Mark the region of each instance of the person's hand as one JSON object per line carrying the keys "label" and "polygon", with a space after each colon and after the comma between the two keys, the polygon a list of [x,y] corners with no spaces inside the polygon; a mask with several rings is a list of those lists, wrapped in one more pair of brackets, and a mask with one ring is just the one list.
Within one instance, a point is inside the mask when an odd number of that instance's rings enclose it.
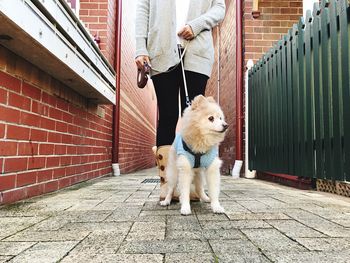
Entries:
{"label": "person's hand", "polygon": [[149,56],[139,55],[141,56],[139,56],[135,59],[135,63],[136,63],[138,69],[142,69],[143,66],[146,61],[151,67]]}
{"label": "person's hand", "polygon": [[186,40],[192,40],[194,38],[194,34],[191,27],[189,25],[185,25],[178,33],[178,36],[181,37]]}

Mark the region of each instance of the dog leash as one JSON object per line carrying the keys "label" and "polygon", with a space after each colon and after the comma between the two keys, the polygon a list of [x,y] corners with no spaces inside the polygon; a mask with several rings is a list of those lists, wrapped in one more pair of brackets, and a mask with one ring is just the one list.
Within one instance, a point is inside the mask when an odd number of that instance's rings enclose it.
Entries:
{"label": "dog leash", "polygon": [[[187,106],[190,106],[191,104],[188,93],[187,84],[183,60],[185,54],[187,50],[188,46],[190,42],[188,40],[182,52],[180,47],[179,49],[180,55],[180,61],[177,65],[170,69],[161,73],[167,73],[173,71],[180,64],[181,64],[183,80],[184,82],[185,95],[186,103]],[[144,88],[148,81],[151,68],[147,63],[145,63],[143,68],[138,70],[137,81],[138,87],[142,89],[143,88]]]}
{"label": "dog leash", "polygon": [[186,103],[186,104],[188,108],[191,104],[188,93],[187,84],[185,73],[184,65],[183,60],[185,54],[188,46],[189,45],[189,41],[187,41],[186,46],[185,44],[184,50],[182,53],[180,48],[179,50],[180,54],[180,60],[182,71],[183,78],[184,84],[185,95]]}

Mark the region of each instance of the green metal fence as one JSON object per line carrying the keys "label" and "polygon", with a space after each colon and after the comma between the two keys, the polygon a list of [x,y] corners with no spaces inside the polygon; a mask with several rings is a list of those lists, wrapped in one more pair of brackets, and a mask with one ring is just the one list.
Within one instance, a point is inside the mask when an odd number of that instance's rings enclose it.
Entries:
{"label": "green metal fence", "polygon": [[350,9],[347,0],[322,0],[320,4],[315,3],[313,13],[308,12],[305,19],[301,18],[299,22],[249,71],[249,169],[254,170],[277,173],[283,173],[312,178],[329,179],[341,181],[350,181],[350,74],[349,65]]}

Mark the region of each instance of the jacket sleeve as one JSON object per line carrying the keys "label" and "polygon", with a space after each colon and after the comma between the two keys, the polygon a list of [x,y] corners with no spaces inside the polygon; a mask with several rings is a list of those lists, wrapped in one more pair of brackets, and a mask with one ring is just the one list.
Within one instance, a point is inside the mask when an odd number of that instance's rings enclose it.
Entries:
{"label": "jacket sleeve", "polygon": [[187,23],[191,27],[194,34],[196,36],[201,32],[205,30],[210,30],[218,24],[224,19],[226,8],[225,4],[225,0],[213,0],[212,6],[211,7],[208,11],[197,18],[196,18],[192,20]]}
{"label": "jacket sleeve", "polygon": [[136,47],[135,57],[137,57],[141,55],[149,56],[147,49],[148,26],[149,22],[149,5],[150,7],[149,1],[151,0],[137,0],[136,13],[135,27]]}

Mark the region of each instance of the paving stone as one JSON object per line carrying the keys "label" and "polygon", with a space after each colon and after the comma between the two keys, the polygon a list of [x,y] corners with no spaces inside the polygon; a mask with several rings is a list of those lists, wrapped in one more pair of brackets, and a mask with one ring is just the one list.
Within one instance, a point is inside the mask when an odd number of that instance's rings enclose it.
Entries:
{"label": "paving stone", "polygon": [[13,204],[0,206],[0,217],[35,217],[40,215],[42,211],[40,211],[43,207],[36,204],[37,203],[27,202],[18,202],[20,203],[15,203]]}
{"label": "paving stone", "polygon": [[[176,202],[172,201],[171,205],[167,206],[167,209],[170,210],[176,210],[180,211],[181,207],[181,206],[180,202],[176,201],[174,201]],[[197,204],[196,203],[192,203],[191,206],[193,213],[195,209],[200,207],[195,205]]]}
{"label": "paving stone", "polygon": [[0,263],[8,262],[8,260],[9,260],[13,257],[11,256],[1,256],[0,254]]}
{"label": "paving stone", "polygon": [[156,216],[158,215],[154,216],[150,215],[148,216],[140,216],[138,217],[133,221],[138,222],[165,222],[166,220],[166,216]]}
{"label": "paving stone", "polygon": [[71,251],[70,251],[69,255],[72,256],[76,254],[84,254],[82,253],[91,254],[115,254],[118,249],[122,243],[125,238],[125,235],[121,235],[119,232],[115,232],[113,230],[109,231],[96,231],[90,234],[83,240]]}
{"label": "paving stone", "polygon": [[211,212],[212,213],[204,214],[198,214],[197,217],[199,221],[226,221],[230,219],[224,214],[215,214]]}
{"label": "paving stone", "polygon": [[10,262],[19,262],[44,263],[57,262],[65,256],[78,242],[67,241],[65,242],[47,242],[39,243],[30,248],[12,259]]}
{"label": "paving stone", "polygon": [[132,227],[125,240],[127,241],[148,240],[164,240],[165,234],[166,225],[165,222],[135,222]]}
{"label": "paving stone", "polygon": [[235,229],[256,228],[271,228],[273,227],[262,220],[238,220],[236,221],[201,221],[200,223],[201,225],[204,230],[211,229]]}
{"label": "paving stone", "polygon": [[294,220],[266,220],[267,224],[268,223],[280,231],[288,236],[293,238],[300,237],[325,237],[325,235],[321,233]]}
{"label": "paving stone", "polygon": [[172,229],[168,229],[166,230],[165,239],[170,240],[205,240],[204,234],[202,230],[184,230]]}
{"label": "paving stone", "polygon": [[154,211],[155,210],[167,210],[167,206],[161,206],[159,203],[159,201],[153,201],[151,202],[145,202],[144,206],[142,208],[143,211],[148,210]]}
{"label": "paving stone", "polygon": [[89,210],[88,212],[86,211],[65,211],[61,212],[50,219],[54,219],[61,220],[67,222],[82,222],[80,223],[87,222],[101,222],[108,218],[112,213],[109,211],[93,211]]}
{"label": "paving stone", "polygon": [[132,225],[132,222],[100,222],[98,223],[69,223],[64,226],[61,230],[64,231],[83,231],[87,232],[100,231],[111,231],[119,233],[121,235],[126,235],[129,231]]}
{"label": "paving stone", "polygon": [[71,231],[35,231],[25,230],[3,240],[4,241],[43,241],[41,242],[48,241],[68,241],[81,240],[85,238],[90,232],[86,231],[75,231],[77,230]]}
{"label": "paving stone", "polygon": [[343,227],[337,224],[327,220],[321,219],[303,219],[299,221],[329,236],[334,237],[350,237],[350,229],[348,228]]}
{"label": "paving stone", "polygon": [[13,256],[17,255],[23,251],[27,249],[36,244],[36,242],[0,242],[0,255],[3,256]]}
{"label": "paving stone", "polygon": [[203,253],[197,254],[199,253],[167,253],[165,256],[165,263],[184,263],[182,262],[191,263],[196,263],[211,262],[215,262],[216,257],[214,254],[210,253]]}
{"label": "paving stone", "polygon": [[328,237],[326,238],[296,238],[296,241],[301,244],[308,249],[312,251],[312,250],[321,251],[350,251],[350,238],[332,238]]}
{"label": "paving stone", "polygon": [[240,230],[234,229],[207,229],[202,231],[205,238],[209,240],[213,240],[240,239],[246,239],[246,238],[242,233]]}
{"label": "paving stone", "polygon": [[191,215],[189,216],[168,216],[167,223],[167,229],[176,230],[201,230],[201,227],[196,216]]}
{"label": "paving stone", "polygon": [[286,206],[286,203],[282,201],[272,197],[262,197],[264,198],[259,198],[259,202],[260,202],[270,207],[276,207],[280,208],[281,207]]}
{"label": "paving stone", "polygon": [[345,219],[332,219],[331,221],[344,227],[349,228],[350,228],[350,220],[350,214],[348,215],[347,215],[349,218]]}
{"label": "paving stone", "polygon": [[234,254],[232,253],[244,255],[251,254],[258,254],[260,253],[258,249],[251,241],[247,240],[236,239],[234,240],[225,240],[225,243],[221,240],[209,240],[209,242],[215,254],[217,255]]}
{"label": "paving stone", "polygon": [[34,225],[39,222],[45,219],[44,217],[3,217],[1,218],[0,219],[0,230],[1,228],[0,235],[0,240],[4,238],[14,234],[27,228]]}
{"label": "paving stone", "polygon": [[247,237],[247,238],[263,251],[278,251],[282,250],[293,251],[303,251],[307,250],[296,242],[290,239],[275,229],[243,229],[241,230]]}
{"label": "paving stone", "polygon": [[215,262],[235,263],[245,263],[249,262],[260,263],[270,263],[271,261],[266,258],[262,253],[256,253],[246,252],[245,254],[241,254],[233,252],[232,253],[220,254],[217,255],[217,261]]}
{"label": "paving stone", "polygon": [[118,251],[118,253],[134,254],[145,253],[153,253],[157,254],[170,253],[200,253],[205,252],[207,253],[212,251],[209,245],[206,241],[196,240],[165,240],[163,241],[142,241],[128,242],[124,242]]}
{"label": "paving stone", "polygon": [[82,254],[69,255],[62,260],[61,263],[87,263],[85,262],[94,263],[109,262],[128,263],[132,262],[153,263],[163,263],[163,260],[164,256],[160,254],[92,254],[80,253]]}
{"label": "paving stone", "polygon": [[57,219],[56,217],[52,217],[50,218],[49,218],[40,222],[41,223],[36,224],[30,228],[32,232],[33,231],[56,231],[60,229],[66,224],[69,222],[68,219]]}
{"label": "paving stone", "polygon": [[148,216],[153,215],[151,216],[159,215],[157,216],[174,215],[181,215],[180,210],[157,210],[155,211],[143,211],[140,213],[140,217],[144,216]]}
{"label": "paving stone", "polygon": [[66,210],[69,211],[81,211],[90,210],[97,206],[99,204],[105,200],[81,200],[80,202],[73,206]]}
{"label": "paving stone", "polygon": [[291,252],[282,251],[284,252],[278,251],[275,252],[271,251],[264,252],[268,258],[274,262],[279,263],[302,263],[307,262],[328,263],[332,262],[341,263],[349,263],[350,253],[349,251],[339,252],[298,252],[290,251]]}
{"label": "paving stone", "polygon": [[34,211],[36,211],[35,210],[41,213],[46,214],[52,214],[67,210],[68,209],[74,205],[74,201],[70,200],[50,200],[50,198],[46,199],[43,199],[36,203],[32,204],[27,208]]}
{"label": "paving stone", "polygon": [[[221,205],[224,207],[226,215],[227,214],[231,213],[235,213],[239,212],[242,213],[246,212],[247,213],[251,212],[251,211],[247,209],[247,208],[236,202],[228,201],[224,201],[226,202],[221,202]],[[209,207],[210,209],[210,205],[208,205]]]}
{"label": "paving stone", "polygon": [[277,213],[279,212],[276,213],[226,213],[226,214],[230,220],[263,220],[282,219],[292,219],[283,213]]}
{"label": "paving stone", "polygon": [[133,221],[137,219],[139,217],[141,209],[137,208],[138,209],[129,208],[131,209],[118,209],[109,215],[105,220],[105,221],[110,222],[124,222]]}
{"label": "paving stone", "polygon": [[257,200],[251,201],[244,201],[240,200],[236,202],[245,208],[252,212],[267,212],[272,210],[271,206],[269,206]]}
{"label": "paving stone", "polygon": [[[119,203],[107,202],[103,202],[98,204],[97,205],[89,210],[94,211],[99,211],[97,210],[104,211],[113,211],[119,208],[120,207]],[[122,204],[124,204],[123,202]]]}

